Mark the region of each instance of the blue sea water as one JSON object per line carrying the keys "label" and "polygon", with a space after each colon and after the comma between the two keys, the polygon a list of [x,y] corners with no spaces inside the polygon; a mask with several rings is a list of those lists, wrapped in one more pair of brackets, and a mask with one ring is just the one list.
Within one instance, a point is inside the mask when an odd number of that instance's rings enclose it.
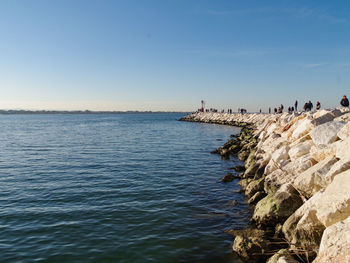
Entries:
{"label": "blue sea water", "polygon": [[81,115],[67,114],[45,115],[0,115],[0,262],[185,262],[239,262],[231,249],[233,237],[224,230],[246,227],[250,215],[243,195],[236,192],[239,188],[235,182],[224,184],[220,180],[238,160],[223,160],[209,152],[220,146],[232,135],[240,131],[234,127],[176,121],[184,114],[144,114],[97,114]]}

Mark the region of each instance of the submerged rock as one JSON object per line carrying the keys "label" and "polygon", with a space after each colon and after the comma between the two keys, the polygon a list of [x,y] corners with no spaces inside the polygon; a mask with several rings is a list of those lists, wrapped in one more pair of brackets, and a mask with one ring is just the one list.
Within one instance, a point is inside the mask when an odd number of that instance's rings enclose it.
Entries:
{"label": "submerged rock", "polygon": [[227,182],[231,182],[238,177],[236,176],[231,173],[228,173],[220,180],[225,183]]}

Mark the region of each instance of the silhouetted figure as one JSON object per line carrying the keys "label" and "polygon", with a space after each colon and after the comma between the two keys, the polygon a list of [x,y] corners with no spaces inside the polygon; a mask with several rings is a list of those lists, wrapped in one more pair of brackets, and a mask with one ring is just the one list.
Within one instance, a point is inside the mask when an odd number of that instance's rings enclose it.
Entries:
{"label": "silhouetted figure", "polygon": [[291,110],[293,113],[294,111],[294,107],[292,105]]}
{"label": "silhouetted figure", "polygon": [[317,101],[316,106],[316,110],[319,110],[321,107],[321,105],[319,101]]}
{"label": "silhouetted figure", "polygon": [[309,110],[308,109],[308,103],[305,103],[303,109],[305,111]]}
{"label": "silhouetted figure", "polygon": [[313,107],[313,105],[311,101],[309,99],[308,106],[309,110],[311,111]]}
{"label": "silhouetted figure", "polygon": [[261,108],[260,110],[260,114],[262,112]]}
{"label": "silhouetted figure", "polygon": [[281,112],[283,112],[284,107],[281,103],[280,110],[281,108]]}
{"label": "silhouetted figure", "polygon": [[269,114],[271,114],[271,108],[269,106]]}
{"label": "silhouetted figure", "polygon": [[274,108],[274,114],[277,114],[277,108]]}
{"label": "silhouetted figure", "polygon": [[297,111],[298,101],[296,100],[294,105],[295,111]]}
{"label": "silhouetted figure", "polygon": [[341,106],[345,107],[349,107],[349,101],[347,97],[345,96],[347,95],[344,95],[340,103],[341,105]]}

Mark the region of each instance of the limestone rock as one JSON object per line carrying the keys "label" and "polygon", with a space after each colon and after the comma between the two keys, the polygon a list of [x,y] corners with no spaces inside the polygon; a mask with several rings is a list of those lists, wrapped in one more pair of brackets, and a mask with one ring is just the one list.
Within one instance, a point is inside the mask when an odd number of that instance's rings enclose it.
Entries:
{"label": "limestone rock", "polygon": [[331,156],[318,163],[302,173],[294,180],[293,185],[308,198],[310,197],[318,191],[323,188],[326,175],[333,165],[335,163],[339,160],[332,156]]}
{"label": "limestone rock", "polygon": [[349,157],[350,155],[350,138],[346,138],[345,140],[338,141],[335,143],[336,151],[336,157],[340,159],[345,159]]}
{"label": "limestone rock", "polygon": [[349,122],[350,120],[350,113],[349,112],[342,115],[341,116],[334,119],[334,121],[342,121]]}
{"label": "limestone rock", "polygon": [[320,145],[311,147],[310,151],[310,155],[312,159],[318,162],[319,162],[330,156],[335,156],[336,152],[336,143],[337,142],[326,145]]}
{"label": "limestone rock", "polygon": [[[306,154],[297,159],[293,161],[292,161],[283,167],[283,170],[289,174],[294,177],[295,176],[301,173],[317,163],[313,157],[309,154]],[[283,180],[281,177],[281,181],[283,182]],[[290,179],[289,177],[288,180]]]}
{"label": "limestone rock", "polygon": [[298,193],[291,184],[286,184],[281,186],[275,194],[270,194],[258,202],[255,208],[254,213],[252,220],[256,222],[258,226],[266,225],[267,226],[273,226],[277,223],[282,222],[288,218],[296,209],[302,205],[302,201]]}
{"label": "limestone rock", "polygon": [[350,170],[345,170],[347,171],[341,173],[336,176],[331,184],[327,186],[327,187],[319,199],[316,205],[317,213],[316,215],[322,224],[327,227],[346,218],[350,215]]}
{"label": "limestone rock", "polygon": [[265,232],[261,230],[242,230],[240,231],[232,230],[228,232],[236,236],[233,244],[232,249],[245,261],[243,262],[254,263],[265,262],[267,257],[266,255],[263,255],[263,252],[269,249],[268,244],[265,239]]}
{"label": "limestone rock", "polygon": [[264,186],[264,178],[262,178],[258,180],[254,180],[249,183],[245,191],[247,198],[251,198],[256,192],[261,191],[263,190]]}
{"label": "limestone rock", "polygon": [[308,250],[312,250],[317,251],[323,232],[325,228],[323,224],[319,221],[316,215],[315,205],[318,203],[321,193],[318,193],[308,200],[299,208],[284,222],[282,230],[286,239],[291,243],[295,245],[291,247],[300,247]]}
{"label": "limestone rock", "polygon": [[308,118],[305,118],[300,121],[296,122],[296,128],[293,132],[291,136],[292,141],[294,141],[302,137],[307,134],[315,127],[313,123],[312,125],[312,120]]}
{"label": "limestone rock", "polygon": [[286,177],[291,177],[291,175],[280,169],[276,169],[276,170],[269,174],[265,176],[264,189],[266,193],[275,193],[280,186],[287,182],[284,182]]}
{"label": "limestone rock", "polygon": [[285,164],[285,160],[286,162],[289,158],[288,151],[289,151],[289,147],[290,146],[286,145],[284,146],[283,146],[279,149],[275,151],[272,155],[271,159],[267,166],[265,170],[266,174],[268,174],[279,168]]}
{"label": "limestone rock", "polygon": [[324,181],[320,182],[320,185],[324,188],[330,184],[333,180],[335,176],[349,169],[350,169],[350,155],[348,158],[344,158],[335,163],[324,177]]}
{"label": "limestone rock", "polygon": [[271,258],[270,257],[266,263],[298,263],[292,256],[286,255],[284,254],[292,253],[286,249],[281,249],[274,255]]}
{"label": "limestone rock", "polygon": [[344,122],[327,122],[314,128],[310,133],[310,135],[315,145],[320,145],[324,144],[326,145],[331,143],[337,140],[338,138],[337,134],[341,128],[343,128],[345,124]]}
{"label": "limestone rock", "polygon": [[309,153],[312,146],[313,146],[313,142],[310,140],[303,142],[291,148],[288,153],[290,157],[291,160],[293,161],[302,156]]}
{"label": "limestone rock", "polygon": [[350,216],[348,218],[333,225],[327,228],[326,229],[323,234],[318,254],[317,258],[312,262],[317,263],[322,263],[327,262],[332,263],[348,263],[350,259]]}
{"label": "limestone rock", "polygon": [[[350,122],[346,122],[348,123],[342,128],[341,128],[337,134],[337,136],[342,140],[346,140],[344,139],[350,138]],[[350,113],[349,114],[350,116]]]}
{"label": "limestone rock", "polygon": [[253,205],[257,203],[267,195],[264,191],[259,191],[255,193],[248,201],[248,203]]}
{"label": "limestone rock", "polygon": [[332,113],[329,112],[319,117],[312,120],[312,124],[314,124],[316,126],[332,121],[335,117]]}
{"label": "limestone rock", "polygon": [[254,177],[255,173],[256,173],[260,166],[261,165],[254,160],[255,161],[251,162],[249,168],[248,166],[245,172],[244,171],[244,176],[245,178],[250,177]]}

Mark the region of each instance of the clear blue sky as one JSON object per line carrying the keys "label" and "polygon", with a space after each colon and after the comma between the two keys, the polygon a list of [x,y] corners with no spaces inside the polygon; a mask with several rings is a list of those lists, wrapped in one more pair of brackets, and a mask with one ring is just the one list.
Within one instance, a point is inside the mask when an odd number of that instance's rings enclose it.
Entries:
{"label": "clear blue sky", "polygon": [[250,111],[265,110],[283,103],[286,107],[293,104],[296,98],[302,104],[307,100],[320,101],[323,107],[337,107],[343,94],[350,96],[350,1],[332,1],[316,0],[312,1],[260,0],[251,1],[217,0],[125,0],[121,1],[35,0],[29,1],[1,0],[0,8],[0,108],[4,109],[133,110],[168,110],[191,111],[200,107],[200,102],[203,98],[209,107],[222,109],[244,107]]}

